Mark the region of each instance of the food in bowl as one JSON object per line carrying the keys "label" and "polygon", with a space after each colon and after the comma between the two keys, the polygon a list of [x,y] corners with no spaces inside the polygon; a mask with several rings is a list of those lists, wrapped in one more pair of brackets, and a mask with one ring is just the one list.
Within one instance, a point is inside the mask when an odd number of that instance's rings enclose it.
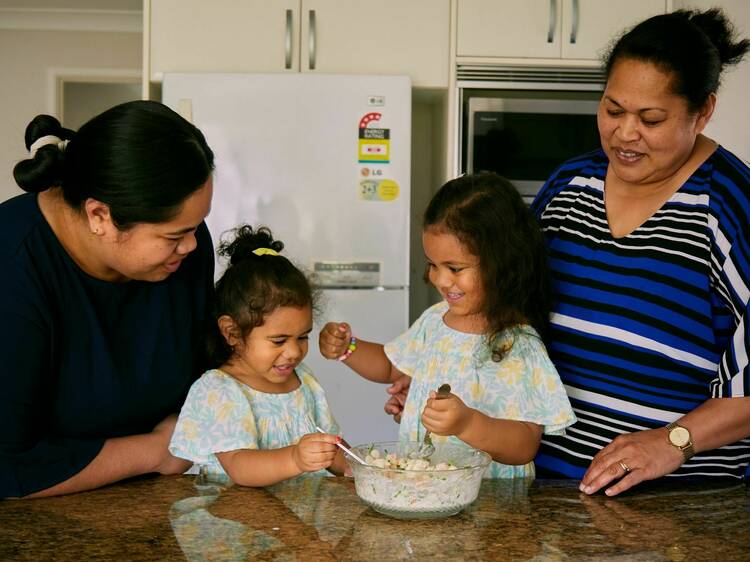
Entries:
{"label": "food in bowl", "polygon": [[365,458],[366,463],[381,468],[396,468],[408,470],[454,470],[459,468],[449,462],[441,462],[435,465],[430,464],[430,459],[431,455],[425,458],[419,457],[400,457],[392,452],[386,452],[384,457],[379,449],[371,448]]}
{"label": "food in bowl", "polygon": [[414,458],[422,442],[386,442],[361,445],[353,448],[354,453],[366,460],[367,466],[349,458],[358,496],[376,511],[396,518],[409,519],[445,517],[456,514],[471,504],[477,497],[483,475],[492,458],[488,454],[470,447],[453,444],[436,444],[434,453],[428,458]]}

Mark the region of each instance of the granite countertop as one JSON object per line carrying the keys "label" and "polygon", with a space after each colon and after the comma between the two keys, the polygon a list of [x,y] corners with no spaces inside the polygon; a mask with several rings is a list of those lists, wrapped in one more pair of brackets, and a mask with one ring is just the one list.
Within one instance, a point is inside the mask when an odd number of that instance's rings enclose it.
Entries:
{"label": "granite countertop", "polygon": [[260,489],[233,487],[221,489],[196,485],[195,476],[144,477],[89,492],[58,498],[0,501],[0,560],[273,560],[284,561],[457,560],[577,560],[659,561],[717,560],[723,562],[750,559],[750,492],[745,484],[726,486],[676,483],[646,486],[618,498],[580,495],[575,481],[484,481],[477,501],[463,513],[443,520],[403,521],[380,515],[359,501],[350,478],[309,478]]}

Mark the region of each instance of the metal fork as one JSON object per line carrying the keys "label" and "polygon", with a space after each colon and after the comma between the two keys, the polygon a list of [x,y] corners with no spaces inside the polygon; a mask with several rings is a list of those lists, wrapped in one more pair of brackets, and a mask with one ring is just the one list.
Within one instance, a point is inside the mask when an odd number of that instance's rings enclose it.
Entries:
{"label": "metal fork", "polygon": [[[428,458],[435,452],[435,448],[432,442],[431,433],[428,429],[423,438],[422,444],[418,450],[409,454],[409,458],[416,459]],[[435,399],[438,400],[448,398],[451,392],[451,387],[449,384],[445,383],[438,388]]]}

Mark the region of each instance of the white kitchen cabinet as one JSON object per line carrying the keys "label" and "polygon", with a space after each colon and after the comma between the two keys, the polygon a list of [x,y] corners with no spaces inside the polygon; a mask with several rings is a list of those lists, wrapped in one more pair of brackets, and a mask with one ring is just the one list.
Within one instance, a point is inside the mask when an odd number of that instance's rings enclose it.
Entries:
{"label": "white kitchen cabinet", "polygon": [[159,81],[163,72],[293,72],[299,70],[299,0],[210,0],[148,0],[143,5],[148,24],[147,51],[150,60],[150,80]]}
{"label": "white kitchen cabinet", "polygon": [[569,59],[598,59],[611,40],[625,29],[646,18],[667,11],[667,2],[659,0],[631,0],[624,2],[617,0],[457,0],[457,57],[479,57]]}
{"label": "white kitchen cabinet", "polygon": [[[449,74],[450,0],[345,0],[302,0],[301,24],[302,32],[301,70],[311,71],[311,58],[314,54],[314,70],[329,73],[405,74],[411,76],[413,85],[428,87],[447,87]],[[315,50],[311,46],[311,17],[315,22]]]}
{"label": "white kitchen cabinet", "polygon": [[381,0],[375,3],[369,0],[204,0],[146,0],[144,4],[148,31],[145,41],[150,81],[159,81],[164,72],[310,72],[356,74],[403,74],[411,77],[413,85],[421,87],[447,87],[449,78],[450,0]]}

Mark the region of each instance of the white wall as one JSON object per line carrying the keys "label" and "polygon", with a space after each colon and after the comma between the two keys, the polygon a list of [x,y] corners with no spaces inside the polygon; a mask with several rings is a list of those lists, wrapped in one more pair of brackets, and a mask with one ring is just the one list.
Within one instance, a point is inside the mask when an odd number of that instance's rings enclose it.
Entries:
{"label": "white wall", "polygon": [[[705,134],[750,163],[750,96],[750,53],[743,62],[733,68],[729,68],[725,73],[719,90],[717,107],[713,117],[705,132]],[[750,38],[750,3],[746,0],[674,0],[674,9],[696,9],[703,10],[717,6],[722,8],[734,25],[739,38]]]}
{"label": "white wall", "polygon": [[56,114],[54,92],[56,85],[52,76],[63,69],[74,70],[83,74],[93,74],[112,75],[124,71],[140,72],[142,56],[142,33],[118,32],[59,31],[35,31],[0,29],[0,75],[2,79],[0,90],[0,201],[21,193],[12,176],[12,167],[25,156],[24,131],[30,120],[39,113]]}
{"label": "white wall", "polygon": [[140,75],[128,83],[110,82],[66,81],[63,90],[62,116],[64,121],[65,127],[77,130],[86,122],[93,117],[114,106],[124,102],[141,99],[142,87]]}

